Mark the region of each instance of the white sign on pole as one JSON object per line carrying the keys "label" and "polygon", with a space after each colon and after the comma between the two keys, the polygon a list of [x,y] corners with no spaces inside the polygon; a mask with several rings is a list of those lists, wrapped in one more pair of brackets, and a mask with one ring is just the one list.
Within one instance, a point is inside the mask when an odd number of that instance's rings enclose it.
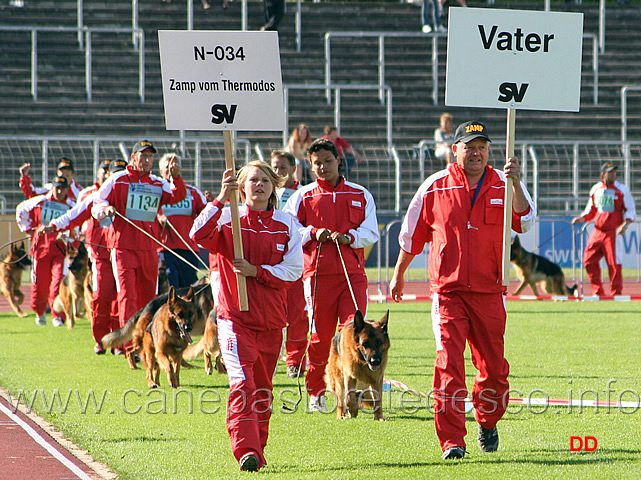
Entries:
{"label": "white sign on pole", "polygon": [[583,13],[549,12],[476,8],[449,8],[449,18],[445,104],[451,106],[463,106],[563,111],[579,111],[580,99],[583,23]]}
{"label": "white sign on pole", "polygon": [[166,126],[167,130],[217,130],[282,131],[285,127],[284,107],[281,70],[277,32],[217,31],[162,31],[158,32],[159,41]]}

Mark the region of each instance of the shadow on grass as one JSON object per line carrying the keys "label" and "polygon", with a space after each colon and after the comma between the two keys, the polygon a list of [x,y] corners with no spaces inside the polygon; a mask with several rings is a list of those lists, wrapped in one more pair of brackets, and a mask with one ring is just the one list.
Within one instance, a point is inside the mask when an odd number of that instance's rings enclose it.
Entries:
{"label": "shadow on grass", "polygon": [[[601,464],[605,461],[612,462],[628,462],[630,458],[621,454],[638,456],[641,450],[624,450],[614,449],[608,450],[611,454],[603,454],[604,450],[600,449],[601,454],[597,456],[590,453],[571,453],[568,458],[556,459],[528,458],[527,455],[504,458],[493,457],[492,454],[468,454],[464,460],[456,461],[446,461],[440,460],[420,462],[376,462],[364,464],[360,466],[353,465],[317,467],[303,466],[278,466],[270,465],[269,473],[287,473],[298,472],[308,474],[314,472],[333,472],[366,470],[370,471],[374,468],[407,469],[426,467],[464,468],[468,466],[483,464],[488,465],[504,465],[523,464],[557,466],[569,466]],[[531,454],[568,455],[568,450],[533,450]]]}

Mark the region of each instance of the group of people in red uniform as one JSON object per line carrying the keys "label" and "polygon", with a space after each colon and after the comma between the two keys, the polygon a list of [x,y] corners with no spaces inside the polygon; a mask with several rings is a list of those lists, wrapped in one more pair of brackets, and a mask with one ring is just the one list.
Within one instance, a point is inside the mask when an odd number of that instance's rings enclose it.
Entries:
{"label": "group of people in red uniform", "polygon": [[[40,285],[47,273],[58,282],[63,272],[54,253],[59,244],[57,233],[90,218],[91,243],[107,245],[109,254],[92,252],[97,275],[108,276],[106,264],[114,271],[108,282],[117,296],[117,306],[96,303],[98,335],[115,326],[113,316],[116,311],[120,325],[154,296],[158,269],[157,245],[147,237],[162,239],[174,251],[194,252],[201,247],[209,251],[211,280],[217,307],[218,337],[229,378],[227,425],[233,453],[243,471],[256,471],[267,464],[265,456],[273,396],[273,378],[286,331],[287,373],[290,377],[305,376],[309,412],[327,411],[324,374],[333,335],[353,319],[356,309],[367,314],[367,278],[365,272],[365,249],[380,240],[375,201],[368,190],[342,176],[342,159],[332,141],[321,137],[310,144],[306,156],[316,180],[302,186],[295,180],[296,158],[284,151],[273,151],[271,164],[254,160],[237,171],[224,171],[218,196],[206,202],[198,190],[185,184],[180,175],[180,165],[174,156],[160,164],[161,176],[151,174],[156,149],[148,140],[137,143],[128,165],[75,196],[76,206],[72,209],[70,180],[59,174],[46,193],[29,199],[17,208],[21,228],[33,236],[35,311],[39,319],[53,295]],[[429,243],[429,267],[432,302],[431,316],[437,349],[433,386],[436,430],[445,460],[460,459],[467,455],[465,417],[466,386],[464,352],[469,343],[474,365],[478,370],[471,393],[481,452],[497,451],[499,443],[497,425],[507,407],[509,365],[504,354],[506,288],[502,286],[503,208],[507,208],[513,231],[528,232],[537,217],[534,204],[521,179],[521,167],[516,156],[507,160],[502,172],[488,165],[491,140],[484,124],[472,120],[457,127],[451,152],[456,161],[425,180],[409,205],[399,236],[400,250],[390,288],[393,300],[402,301],[405,274],[413,258]],[[592,202],[576,221],[587,221],[629,200],[619,184],[604,181],[604,188],[614,189],[611,202],[600,199],[608,193],[594,190]],[[243,258],[234,255],[234,213],[229,201],[236,189],[241,197],[238,209]],[[181,245],[170,238],[175,228],[162,230],[162,225],[180,215],[192,218],[179,223],[190,226]],[[240,308],[237,276],[245,279],[249,309]],[[509,179],[513,186],[513,205],[503,205]],[[613,222],[620,226],[630,222],[634,212],[621,215]],[[25,191],[35,192],[26,172],[21,182]],[[604,168],[604,179],[612,177],[610,165]],[[111,223],[105,236],[105,220]]]}
{"label": "group of people in red uniform", "polygon": [[[31,253],[34,259],[31,306],[36,314],[36,323],[43,326],[46,322],[45,312],[47,305],[52,309],[65,269],[65,241],[73,241],[74,235],[66,236],[59,233],[82,226],[92,263],[93,308],[92,331],[96,343],[94,350],[96,354],[105,353],[98,341],[108,332],[124,325],[130,316],[155,297],[158,274],[158,245],[148,237],[161,238],[162,232],[157,216],[162,205],[173,205],[183,202],[191,207],[197,202],[185,202],[188,190],[180,175],[180,166],[173,156],[167,163],[167,179],[151,174],[156,149],[150,141],[144,140],[134,145],[129,162],[118,160],[101,163],[95,184],[82,191],[73,178],[73,162],[65,158],[60,160],[56,177],[53,183],[39,190],[32,186],[28,163],[21,168],[20,184],[26,196],[33,197],[17,206],[18,227],[32,238]],[[204,207],[202,194],[189,188],[189,193],[198,199],[200,210]],[[51,321],[56,326],[62,325],[65,319],[58,314]],[[181,227],[186,238],[190,225]],[[113,353],[123,353],[120,348]],[[179,213],[188,212],[186,208]]]}

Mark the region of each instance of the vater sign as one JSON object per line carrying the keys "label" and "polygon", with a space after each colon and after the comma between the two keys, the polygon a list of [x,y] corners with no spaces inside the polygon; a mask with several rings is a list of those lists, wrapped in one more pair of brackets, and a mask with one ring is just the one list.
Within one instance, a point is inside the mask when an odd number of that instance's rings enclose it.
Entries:
{"label": "vater sign", "polygon": [[278,38],[277,32],[218,31],[158,31],[159,40],[166,125],[167,130],[219,130],[282,131],[285,127],[285,120]]}
{"label": "vater sign", "polygon": [[446,87],[445,104],[451,106],[456,106],[564,111],[580,111],[580,93],[583,25],[583,14],[478,8],[451,8],[448,34]]}

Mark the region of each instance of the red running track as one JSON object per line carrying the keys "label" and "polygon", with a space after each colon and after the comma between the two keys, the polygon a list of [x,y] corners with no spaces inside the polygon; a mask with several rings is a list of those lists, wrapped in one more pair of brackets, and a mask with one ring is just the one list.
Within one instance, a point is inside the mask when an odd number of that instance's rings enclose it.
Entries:
{"label": "red running track", "polygon": [[104,466],[93,461],[87,454],[65,439],[43,420],[31,413],[27,414],[22,409],[16,410],[7,400],[8,394],[0,389],[0,444],[1,448],[0,461],[0,477],[15,480],[32,480],[37,479],[58,480],[82,480],[113,479],[117,477]]}

